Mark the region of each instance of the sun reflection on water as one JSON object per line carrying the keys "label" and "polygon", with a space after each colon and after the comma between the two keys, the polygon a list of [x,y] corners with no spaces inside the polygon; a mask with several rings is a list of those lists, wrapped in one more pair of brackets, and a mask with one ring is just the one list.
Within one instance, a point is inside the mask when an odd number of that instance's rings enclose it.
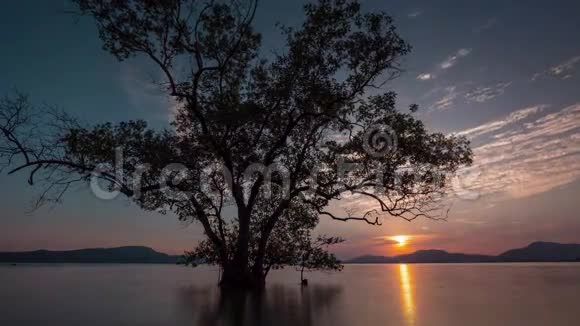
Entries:
{"label": "sun reflection on water", "polygon": [[415,305],[412,287],[412,283],[411,274],[407,265],[402,263],[399,267],[400,282],[401,290],[401,296],[403,311],[406,320],[408,325],[415,325]]}

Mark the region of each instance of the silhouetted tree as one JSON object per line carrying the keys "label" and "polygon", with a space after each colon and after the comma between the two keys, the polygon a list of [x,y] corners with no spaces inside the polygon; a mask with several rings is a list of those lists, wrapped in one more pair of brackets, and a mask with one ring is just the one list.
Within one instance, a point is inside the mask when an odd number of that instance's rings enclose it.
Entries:
{"label": "silhouetted tree", "polygon": [[306,280],[304,277],[304,272],[307,271],[319,270],[326,271],[341,271],[344,267],[334,255],[328,251],[328,247],[334,245],[344,242],[344,238],[336,237],[318,236],[317,238],[313,239],[309,237],[304,240],[306,240],[300,247],[298,263],[296,266],[300,273],[301,281],[302,285],[307,285]]}
{"label": "silhouetted tree", "polygon": [[[306,207],[294,206],[283,214],[271,233],[264,258],[264,275],[267,276],[271,269],[282,269],[289,266],[297,269],[300,273],[302,282],[304,280],[303,276],[305,271],[321,270],[326,271],[339,271],[343,268],[336,256],[328,251],[328,247],[344,242],[343,238],[322,236],[314,237],[311,233],[319,221],[318,215]],[[194,250],[185,253],[185,264],[195,267],[199,264],[221,265],[219,250],[211,241],[205,240],[198,243]],[[250,243],[250,264],[254,264],[257,258],[258,251],[258,244],[254,239]],[[234,244],[238,232],[230,232],[227,238]],[[230,256],[235,255],[235,248],[231,248]]]}
{"label": "silhouetted tree", "polygon": [[[6,99],[1,107],[0,130],[4,136],[0,151],[5,166],[15,166],[8,172],[29,171],[29,184],[46,182],[39,203],[57,200],[75,182],[92,183],[96,178],[111,189],[122,193],[146,210],[173,211],[180,219],[200,222],[224,270],[222,285],[228,286],[254,287],[263,285],[267,269],[266,255],[273,234],[288,212],[306,210],[311,214],[340,221],[358,220],[374,225],[380,224],[380,216],[389,215],[411,220],[418,217],[445,218],[439,212],[448,180],[439,176],[455,172],[459,166],[471,163],[471,152],[466,139],[428,132],[421,121],[395,109],[395,93],[383,90],[382,85],[400,74],[399,59],[410,51],[409,45],[399,37],[390,17],[382,12],[364,13],[356,1],[322,0],[305,6],[305,20],[299,28],[281,27],[287,43],[283,52],[270,54],[260,50],[261,37],[251,26],[258,5],[253,1],[141,0],[75,0],[80,14],[94,17],[105,49],[121,60],[142,55],[159,68],[165,77],[164,88],[179,106],[170,130],[153,130],[141,121],[83,126],[63,114],[53,113],[54,122],[46,126],[46,118],[38,118],[24,98]],[[374,201],[377,207],[356,215],[351,210],[342,216],[328,207],[332,201],[342,199],[345,195],[355,195]]]}

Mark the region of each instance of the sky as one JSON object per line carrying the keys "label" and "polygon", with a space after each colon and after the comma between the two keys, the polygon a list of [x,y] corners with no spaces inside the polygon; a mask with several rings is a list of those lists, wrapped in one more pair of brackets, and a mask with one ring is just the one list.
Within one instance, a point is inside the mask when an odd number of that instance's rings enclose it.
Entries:
{"label": "sky", "polygon": [[[402,76],[384,87],[398,92],[398,105],[403,109],[414,103],[421,105],[418,115],[430,130],[463,135],[471,139],[475,157],[474,165],[457,182],[463,193],[455,199],[447,222],[420,219],[411,223],[393,217],[384,219],[382,227],[352,222],[344,223],[322,219],[317,232],[345,237],[347,241],[335,249],[339,257],[347,258],[363,254],[392,255],[423,249],[429,249],[494,254],[538,240],[580,243],[580,45],[578,34],[580,27],[580,1],[442,1],[362,0],[365,10],[384,10],[393,16],[401,36],[413,46],[413,52],[402,61],[405,71]],[[119,62],[102,49],[91,19],[77,19],[66,12],[73,7],[66,0],[41,1],[23,0],[0,3],[0,43],[2,47],[0,65],[0,96],[18,90],[28,93],[35,104],[55,104],[86,122],[121,121],[131,119],[144,119],[154,126],[167,126],[174,106],[150,81],[159,75],[140,59]],[[77,189],[66,196],[62,205],[28,212],[29,204],[38,190],[27,186],[23,175],[0,175],[0,251],[145,245],[170,253],[182,253],[203,238],[200,226],[180,223],[175,216],[144,212],[125,200],[104,201],[96,198],[86,189]],[[283,43],[274,24],[278,21],[288,25],[298,25],[303,17],[300,1],[261,1],[254,27],[263,33],[265,50],[281,48]],[[410,238],[406,246],[396,246],[390,237],[407,234]]]}

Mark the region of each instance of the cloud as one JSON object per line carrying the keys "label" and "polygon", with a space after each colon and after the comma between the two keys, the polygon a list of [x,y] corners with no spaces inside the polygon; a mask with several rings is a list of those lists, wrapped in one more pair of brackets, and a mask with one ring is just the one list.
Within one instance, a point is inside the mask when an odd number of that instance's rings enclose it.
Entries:
{"label": "cloud", "polygon": [[428,72],[422,73],[417,76],[417,80],[423,81],[432,80],[436,78],[438,74],[454,66],[460,59],[469,55],[472,50],[465,48],[460,49],[454,54],[450,56],[444,61],[438,64],[434,70],[434,72]]}
{"label": "cloud", "polygon": [[431,111],[436,110],[441,111],[446,110],[452,107],[456,99],[459,95],[459,93],[456,86],[449,86],[444,89],[444,90],[446,94],[441,98],[434,103],[433,104],[430,109],[433,110]]}
{"label": "cloud", "polygon": [[495,85],[486,87],[479,87],[472,91],[466,94],[465,97],[469,102],[474,102],[483,103],[493,99],[503,94],[508,87],[513,83],[510,82],[506,82],[502,83],[499,83]]}
{"label": "cloud", "polygon": [[417,76],[418,81],[419,80],[424,81],[431,80],[436,78],[436,76],[430,73],[423,73]]}
{"label": "cloud", "polygon": [[548,107],[547,105],[537,105],[515,111],[513,112],[503,119],[490,122],[481,125],[476,127],[464,130],[456,133],[456,135],[460,136],[464,136],[472,138],[478,137],[493,132],[498,131],[517,122],[524,120],[529,117],[536,114],[541,111]]}
{"label": "cloud", "polygon": [[562,109],[556,112],[540,115],[547,106],[539,105],[516,111],[503,119],[487,123],[480,126],[462,131],[456,134],[476,138],[487,134],[488,141],[473,149],[474,153],[474,166],[470,168],[477,170],[479,175],[465,183],[464,187],[485,195],[493,195],[497,198],[522,198],[545,192],[570,183],[580,179],[580,102]]}
{"label": "cloud", "polygon": [[387,245],[396,245],[399,243],[396,241],[391,239],[387,236],[379,236],[381,237],[376,237],[372,239],[373,246],[374,245],[380,245],[378,246]]}
{"label": "cloud", "polygon": [[442,69],[448,69],[452,67],[456,64],[459,59],[467,56],[471,53],[471,49],[463,48],[459,50],[453,55],[449,56],[446,60],[441,63],[440,63],[439,67]]}
{"label": "cloud", "polygon": [[566,79],[572,76],[571,73],[574,69],[577,64],[580,63],[580,56],[576,56],[563,63],[560,64],[552,67],[548,69],[549,76],[550,75],[556,77],[563,78],[561,79]]}
{"label": "cloud", "polygon": [[536,73],[532,76],[531,81],[535,81],[539,79],[544,76],[544,73]]}
{"label": "cloud", "polygon": [[533,76],[531,80],[535,81],[543,77],[549,76],[551,77],[558,78],[563,80],[571,78],[574,74],[576,70],[576,66],[580,63],[580,56],[576,56],[571,58],[566,61],[554,66],[550,67],[546,70],[542,72],[536,73]]}
{"label": "cloud", "polygon": [[159,72],[155,73],[151,73],[144,70],[137,64],[125,64],[121,66],[120,82],[127,97],[130,106],[136,110],[140,110],[144,113],[148,114],[163,115],[163,119],[172,120],[180,105],[172,98],[167,96],[162,87],[156,80],[163,80],[163,76]]}
{"label": "cloud", "polygon": [[421,14],[422,16],[422,11],[416,11],[409,13],[407,16],[412,19],[419,17]]}
{"label": "cloud", "polygon": [[481,25],[480,25],[473,29],[475,33],[480,33],[487,30],[494,28],[498,23],[498,19],[495,17],[491,17],[493,18],[489,18],[486,22]]}

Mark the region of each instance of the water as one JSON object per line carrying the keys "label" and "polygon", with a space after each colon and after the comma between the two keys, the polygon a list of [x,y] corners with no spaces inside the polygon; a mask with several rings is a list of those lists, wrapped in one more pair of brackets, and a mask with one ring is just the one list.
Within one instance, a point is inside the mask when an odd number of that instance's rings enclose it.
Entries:
{"label": "water", "polygon": [[263,295],[221,294],[216,285],[217,272],[210,268],[190,269],[179,266],[163,265],[0,265],[0,325],[15,326],[41,325],[45,326],[90,325],[306,325],[433,325],[437,326],[472,325],[578,325],[580,321],[580,263],[565,264],[491,264],[405,265],[347,265],[342,273],[312,273],[308,275],[311,284],[304,289],[299,286],[299,274],[290,270],[274,272],[269,281],[267,289]]}

